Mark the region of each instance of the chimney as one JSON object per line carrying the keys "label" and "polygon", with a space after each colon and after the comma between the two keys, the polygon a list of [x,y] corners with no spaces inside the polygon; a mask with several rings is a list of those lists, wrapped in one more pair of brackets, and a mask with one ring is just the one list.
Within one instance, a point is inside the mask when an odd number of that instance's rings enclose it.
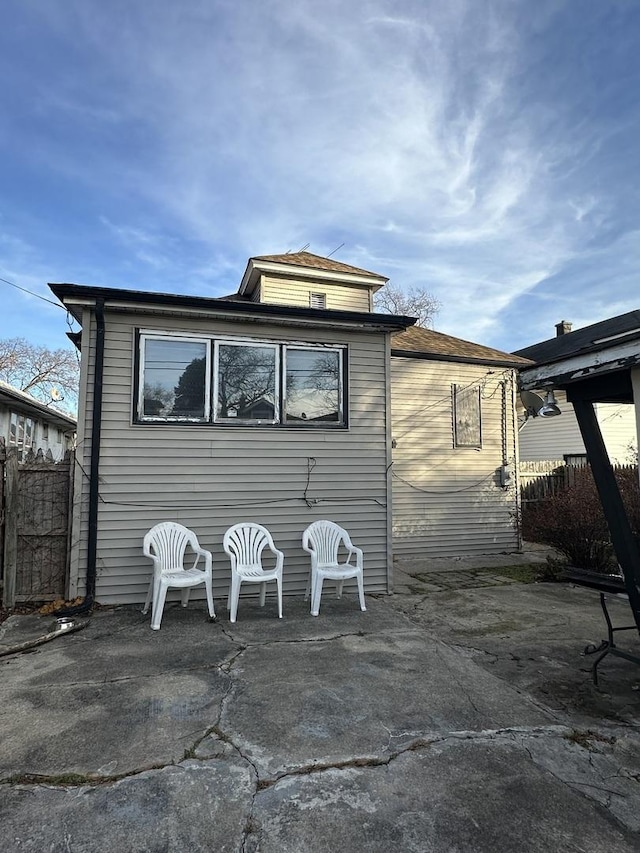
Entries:
{"label": "chimney", "polygon": [[558,337],[566,334],[571,332],[572,328],[572,323],[564,320],[555,325],[556,331],[556,336]]}

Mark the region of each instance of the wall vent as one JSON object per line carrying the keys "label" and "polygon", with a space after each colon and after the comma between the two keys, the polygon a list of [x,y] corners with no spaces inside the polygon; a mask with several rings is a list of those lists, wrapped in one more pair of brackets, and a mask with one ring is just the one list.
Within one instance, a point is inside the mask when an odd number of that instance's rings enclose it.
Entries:
{"label": "wall vent", "polygon": [[326,293],[312,292],[310,294],[310,307],[316,309],[322,309],[326,308]]}

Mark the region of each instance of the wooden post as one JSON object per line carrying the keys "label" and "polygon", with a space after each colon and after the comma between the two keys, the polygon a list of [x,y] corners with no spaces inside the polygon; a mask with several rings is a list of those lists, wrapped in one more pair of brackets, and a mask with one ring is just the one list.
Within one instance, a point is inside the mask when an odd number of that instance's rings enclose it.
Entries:
{"label": "wooden post", "polygon": [[631,528],[596,416],[592,401],[575,397],[571,400],[589,459],[605,517],[609,527],[613,544],[623,575],[626,589],[637,626],[640,631],[640,553]]}
{"label": "wooden post", "polygon": [[3,603],[5,608],[11,608],[15,605],[16,584],[18,528],[18,464],[17,453],[15,449],[10,449],[7,454],[6,467],[5,496],[5,530],[4,553],[4,580]]}

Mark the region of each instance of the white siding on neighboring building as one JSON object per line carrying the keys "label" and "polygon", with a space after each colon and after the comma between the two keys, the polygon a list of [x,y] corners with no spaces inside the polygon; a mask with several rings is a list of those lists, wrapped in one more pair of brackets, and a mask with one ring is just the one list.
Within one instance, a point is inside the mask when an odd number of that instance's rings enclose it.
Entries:
{"label": "white siding on neighboring building", "polygon": [[321,280],[316,281],[308,279],[300,280],[270,276],[262,276],[260,291],[260,302],[304,307],[311,308],[310,293],[326,294],[325,308],[332,310],[345,310],[361,312],[369,312],[373,310],[371,300],[371,292],[369,287],[352,284],[338,284]]}
{"label": "white siding on neighboring building", "polygon": [[[562,413],[559,417],[547,418],[529,418],[519,431],[520,459],[524,461],[535,461],[563,459],[568,456],[584,455],[586,452],[572,404],[568,403],[564,392],[558,390],[555,395]],[[623,464],[629,462],[630,446],[636,444],[635,418],[633,405],[605,403],[596,403],[595,410],[606,447],[612,462]]]}
{"label": "white siding on neighboring building", "polygon": [[72,444],[72,428],[70,424],[66,432],[59,426],[48,421],[35,410],[27,411],[19,404],[0,402],[0,435],[8,448],[14,446],[11,430],[12,416],[20,421],[22,435],[25,431],[26,421],[29,420],[29,432],[26,444],[20,439],[20,453],[31,451],[36,454],[39,450],[44,454],[50,453],[54,461],[60,461]]}
{"label": "white siding on neighboring building", "polygon": [[[391,383],[393,451],[393,545],[395,554],[430,556],[493,553],[520,547],[515,522],[519,499],[515,473],[517,458],[514,403],[513,399],[514,377],[510,369],[393,356],[391,360]],[[482,430],[482,448],[454,447],[452,400],[452,384],[481,388]],[[507,487],[502,487],[500,475],[503,463],[510,463],[513,482]]]}
{"label": "white siding on neighboring building", "polygon": [[[243,520],[260,522],[270,528],[277,546],[285,551],[284,582],[285,593],[304,594],[310,562],[301,547],[302,531],[314,520],[328,517],[347,527],[353,539],[365,552],[365,585],[368,592],[388,590],[387,483],[386,459],[387,443],[385,360],[385,333],[322,329],[306,330],[258,324],[155,316],[149,311],[142,315],[106,313],[103,405],[102,410],[97,572],[97,601],[107,603],[143,603],[151,573],[151,562],[142,555],[142,537],[153,524],[165,520],[175,520],[195,530],[202,545],[214,554],[214,596],[225,599],[231,571],[222,547],[223,532],[232,524]],[[348,344],[349,429],[212,426],[207,424],[132,424],[135,327],[212,335],[242,335],[281,341]],[[83,592],[86,562],[88,490],[86,477],[76,472],[76,518],[72,566],[72,592]],[[88,472],[89,458],[94,341],[88,347],[88,325],[85,320],[82,346],[88,392],[79,416],[79,460]]]}
{"label": "white siding on neighboring building", "polygon": [[637,450],[637,442],[634,404],[628,404],[598,403],[595,407],[603,438],[611,461],[620,464],[627,464],[632,461],[634,450]]}

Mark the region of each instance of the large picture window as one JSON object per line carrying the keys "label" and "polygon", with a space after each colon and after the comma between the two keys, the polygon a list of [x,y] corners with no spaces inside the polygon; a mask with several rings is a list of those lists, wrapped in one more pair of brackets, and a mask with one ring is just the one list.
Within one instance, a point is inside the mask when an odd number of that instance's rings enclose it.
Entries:
{"label": "large picture window", "polygon": [[321,426],[346,427],[345,396],[346,350],[345,346],[288,344],[266,341],[220,340],[146,332],[140,332],[137,420],[147,422],[193,422],[246,425]]}

